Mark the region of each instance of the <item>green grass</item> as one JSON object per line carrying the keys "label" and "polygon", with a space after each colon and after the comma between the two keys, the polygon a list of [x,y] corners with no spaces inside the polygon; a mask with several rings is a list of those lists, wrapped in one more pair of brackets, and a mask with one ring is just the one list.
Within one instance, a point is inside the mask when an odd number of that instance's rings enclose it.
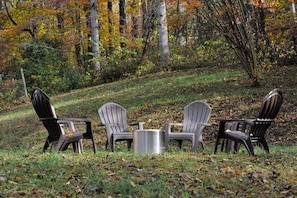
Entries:
{"label": "green grass", "polygon": [[[52,152],[42,153],[42,148],[47,132],[39,121],[29,101],[22,105],[0,114],[0,197],[152,197],[288,197],[297,195],[297,183],[295,179],[297,174],[296,157],[297,152],[296,141],[296,111],[296,75],[293,67],[284,67],[277,70],[269,71],[262,81],[263,86],[259,88],[251,88],[244,72],[240,70],[229,68],[208,68],[178,72],[161,73],[97,86],[58,95],[51,96],[51,101],[55,108],[58,117],[86,117],[91,119],[97,146],[99,150],[95,156],[92,152],[90,142],[85,142],[85,152],[81,154],[73,154],[71,149],[61,153]],[[183,150],[178,150],[175,144],[171,144],[169,152],[159,155],[137,155],[125,148],[125,144],[116,143],[116,153],[105,151],[105,132],[98,125],[100,121],[96,110],[106,102],[117,102],[127,109],[129,122],[145,121],[145,128],[154,128],[163,129],[165,121],[173,121],[180,122],[183,118],[183,106],[194,100],[203,100],[210,104],[212,108],[211,118],[209,122],[212,126],[205,128],[204,135],[206,149],[196,153],[190,152],[190,143],[185,143]],[[277,86],[283,91],[285,100],[279,115],[267,133],[267,137],[271,152],[267,155],[261,148],[256,147],[256,157],[250,157],[244,149],[235,154],[228,154],[220,152],[213,154],[214,143],[218,127],[218,118],[243,118],[254,117],[257,113],[262,99],[269,91]]]}
{"label": "green grass", "polygon": [[102,151],[95,155],[88,151],[80,155],[67,151],[63,153],[50,153],[42,154],[38,152],[21,151],[13,153],[0,152],[2,158],[0,176],[5,181],[1,181],[0,192],[3,196],[18,197],[53,197],[57,196],[68,197],[83,197],[88,196],[105,197],[109,196],[116,197],[197,197],[211,197],[215,196],[232,197],[256,197],[260,196],[269,197],[289,196],[297,193],[297,188],[295,179],[296,173],[296,147],[293,147],[294,154],[273,149],[270,155],[262,154],[252,158],[245,153],[229,154],[224,153],[213,155],[210,150],[202,151],[198,153],[186,152],[170,152],[159,155],[134,154],[130,152],[117,152],[113,153]]}

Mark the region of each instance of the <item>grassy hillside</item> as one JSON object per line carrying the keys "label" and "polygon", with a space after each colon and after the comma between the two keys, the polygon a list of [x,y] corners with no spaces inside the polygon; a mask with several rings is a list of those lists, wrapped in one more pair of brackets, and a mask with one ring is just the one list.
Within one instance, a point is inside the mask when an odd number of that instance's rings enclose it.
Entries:
{"label": "grassy hillside", "polygon": [[[296,123],[296,95],[297,91],[296,84],[296,78],[294,67],[289,67],[268,72],[268,75],[263,77],[261,88],[252,88],[244,72],[240,70],[213,68],[210,70],[202,69],[183,72],[161,73],[141,78],[131,78],[121,81],[80,90],[75,90],[65,94],[50,96],[58,117],[86,117],[92,119],[93,123],[93,129],[97,136],[98,145],[102,148],[105,137],[104,131],[97,126],[100,121],[96,110],[104,103],[112,101],[118,103],[127,109],[129,121],[145,121],[145,128],[163,128],[166,121],[181,121],[183,118],[183,107],[190,102],[194,100],[201,100],[205,101],[211,105],[212,111],[210,123],[212,126],[206,129],[204,135],[209,144],[213,142],[215,138],[218,123],[217,119],[224,118],[241,118],[256,117],[263,97],[272,89],[278,87],[283,91],[284,97],[284,103],[275,123],[270,129],[270,134],[268,134],[270,144],[290,145],[295,143]],[[0,122],[1,126],[0,139],[0,148],[7,150],[22,148],[27,149],[40,149],[47,134],[34,111],[29,100],[27,103],[14,109],[0,114]]]}
{"label": "grassy hillside", "polygon": [[[228,68],[221,68],[201,69],[177,72],[160,73],[140,78],[131,78],[121,81],[73,91],[63,94],[51,96],[51,101],[55,108],[58,117],[86,117],[91,119],[99,152],[94,156],[87,142],[86,152],[81,155],[73,154],[70,150],[60,154],[50,153],[42,154],[41,150],[47,134],[34,111],[30,102],[0,114],[0,155],[2,159],[0,174],[0,195],[15,197],[21,196],[52,197],[58,196],[67,197],[94,195],[110,195],[114,197],[163,197],[169,195],[180,197],[190,197],[199,195],[206,197],[217,195],[226,196],[255,196],[264,192],[263,197],[276,197],[293,195],[297,193],[296,180],[288,178],[297,174],[295,162],[296,150],[295,146],[297,125],[296,74],[294,67],[285,67],[272,71],[268,71],[262,79],[262,88],[252,88],[243,70]],[[194,100],[203,100],[211,105],[212,109],[210,122],[211,126],[205,129],[204,134],[207,149],[196,153],[189,152],[189,145],[186,144],[185,149],[181,151],[172,146],[170,151],[161,156],[147,155],[135,155],[125,149],[123,145],[117,143],[117,152],[111,153],[104,150],[105,140],[105,133],[98,125],[100,121],[96,110],[106,102],[115,102],[125,107],[128,113],[129,122],[145,121],[145,128],[163,128],[166,121],[183,121],[183,106]],[[251,118],[256,116],[263,98],[270,90],[277,87],[284,93],[284,103],[278,116],[268,132],[268,143],[271,147],[271,154],[267,155],[260,149],[256,150],[257,158],[250,157],[245,153],[228,155],[221,153],[213,155],[213,144],[215,140],[218,127],[218,118]],[[290,166],[290,171],[285,170]]]}

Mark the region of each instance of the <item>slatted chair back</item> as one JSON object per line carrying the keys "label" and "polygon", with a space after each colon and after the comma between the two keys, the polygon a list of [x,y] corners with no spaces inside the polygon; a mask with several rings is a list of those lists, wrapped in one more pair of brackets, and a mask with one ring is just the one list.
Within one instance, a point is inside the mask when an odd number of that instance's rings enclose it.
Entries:
{"label": "slatted chair back", "polygon": [[120,133],[126,131],[128,131],[127,116],[127,114],[126,109],[118,104],[110,102],[103,105],[98,109],[98,113],[101,121],[103,125],[109,125],[110,129],[109,133]]}
{"label": "slatted chair back", "polygon": [[[204,148],[204,144],[202,136],[203,129],[207,126],[209,126],[208,122],[210,115],[211,111],[211,107],[206,103],[199,100],[197,100],[190,103],[184,107],[184,118],[182,123],[170,122],[165,122],[165,146],[167,151],[169,143],[172,140],[177,141],[181,150],[182,144],[184,140],[191,141],[192,143],[192,151],[198,151],[198,143],[202,143],[202,148]],[[177,131],[174,127],[178,127],[182,126],[182,131]]]}
{"label": "slatted chair back", "polygon": [[277,89],[273,89],[269,94],[267,94],[263,100],[259,115],[258,116],[257,118],[260,119],[274,119],[278,113],[280,109],[283,102],[282,92]]}
{"label": "slatted chair back", "polygon": [[[130,150],[133,139],[133,133],[129,132],[128,128],[133,125],[127,123],[127,113],[125,108],[118,104],[112,102],[102,105],[98,110],[98,114],[100,118],[101,122],[101,125],[104,126],[106,133],[107,139],[106,144],[106,148],[109,148],[110,152],[115,150],[115,142],[118,141],[127,141],[127,146]],[[133,124],[138,126],[138,128],[142,128],[143,130],[143,124],[137,123],[139,124]]]}
{"label": "slatted chair back", "polygon": [[188,132],[197,133],[198,131],[198,136],[200,136],[208,121],[210,117],[211,109],[211,107],[206,103],[202,101],[194,101],[185,106],[184,109],[184,115],[183,128],[183,132]]}
{"label": "slatted chair back", "polygon": [[266,132],[271,125],[271,124],[273,120],[277,115],[280,109],[283,102],[283,98],[282,93],[278,89],[274,89],[268,94],[264,97],[258,118],[253,121],[253,125],[251,126],[250,135],[252,142],[257,142],[261,143],[266,151],[269,152],[269,148],[267,143],[265,137]]}
{"label": "slatted chair back", "polygon": [[31,101],[34,108],[40,120],[41,121],[48,132],[48,139],[49,143],[53,142],[54,141],[58,141],[62,133],[62,130],[60,126],[57,122],[55,112],[53,108],[50,103],[50,99],[48,95],[46,94],[41,90],[37,88],[33,90],[31,97]]}

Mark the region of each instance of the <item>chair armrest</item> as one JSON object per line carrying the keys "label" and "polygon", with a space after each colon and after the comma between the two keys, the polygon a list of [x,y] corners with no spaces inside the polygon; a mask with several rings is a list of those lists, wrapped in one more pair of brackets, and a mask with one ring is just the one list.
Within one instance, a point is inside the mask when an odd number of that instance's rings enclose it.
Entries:
{"label": "chair armrest", "polygon": [[[171,123],[168,122],[164,125],[168,125],[169,128],[173,126],[182,126],[185,124],[181,123],[173,123],[175,122]],[[210,124],[206,123],[194,123],[198,125],[211,126]]]}
{"label": "chair armrest", "polygon": [[272,120],[270,119],[262,119],[256,118],[258,119],[224,119],[220,120],[220,124],[222,121],[222,123],[231,122],[235,122],[240,123],[244,125],[248,125],[252,126],[258,124],[256,125],[261,124],[259,125],[264,124],[268,124],[272,122]]}
{"label": "chair armrest", "polygon": [[221,123],[232,122],[245,122],[245,119],[219,119],[220,124]]}
{"label": "chair armrest", "polygon": [[135,123],[131,123],[127,125],[132,126],[139,126],[137,127],[141,130],[145,128],[143,127],[145,123],[146,122],[139,122]]}
{"label": "chair armrest", "polygon": [[166,134],[171,133],[171,127],[174,126],[183,126],[183,123],[174,123],[166,122],[165,125],[165,134],[168,135]]}
{"label": "chair armrest", "polygon": [[183,126],[183,123],[171,123],[167,122],[166,124],[168,124],[168,126]]}
{"label": "chair armrest", "polygon": [[195,123],[198,125],[211,126],[211,124],[205,123]]}
{"label": "chair armrest", "polygon": [[[88,136],[92,133],[91,124],[91,120],[84,118],[57,118],[57,123],[61,125],[67,125],[69,130],[71,130],[74,134],[77,133],[82,133],[85,135],[83,136]],[[84,128],[80,129],[77,128],[79,128],[78,126],[80,125],[84,125]]]}
{"label": "chair armrest", "polygon": [[125,127],[134,126],[138,126],[139,129],[143,129],[143,127],[145,123],[146,122],[140,122],[136,123],[133,123],[125,125],[119,124],[108,124],[110,123],[105,124],[101,123],[97,126],[100,126],[104,128],[106,128],[106,126],[112,127],[113,126],[121,126]]}
{"label": "chair armrest", "polygon": [[110,123],[102,124],[103,123],[99,124],[99,126],[105,127],[108,126],[110,127],[115,126],[122,126],[127,127],[131,125],[125,124],[127,125],[119,124],[108,124]]}
{"label": "chair armrest", "polygon": [[76,123],[82,122],[89,123],[87,122],[91,123],[91,120],[86,118],[57,118],[58,122],[63,122],[63,121],[67,122],[68,121]]}
{"label": "chair armrest", "polygon": [[[225,127],[227,123],[237,123],[236,128],[238,127],[238,124],[241,124],[242,126],[240,131],[244,132],[246,128],[246,125],[249,124],[245,121],[247,120],[241,119],[220,119],[219,122],[219,135],[224,133],[225,131]],[[231,128],[233,127],[232,125]],[[234,130],[233,128],[232,130]],[[237,129],[236,130],[237,132]]]}

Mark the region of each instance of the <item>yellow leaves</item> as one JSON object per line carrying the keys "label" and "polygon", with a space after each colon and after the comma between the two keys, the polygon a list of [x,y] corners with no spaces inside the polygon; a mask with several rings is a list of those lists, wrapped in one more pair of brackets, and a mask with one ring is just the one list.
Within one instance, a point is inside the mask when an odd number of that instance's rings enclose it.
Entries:
{"label": "yellow leaves", "polygon": [[131,186],[136,187],[136,184],[132,181],[130,181]]}
{"label": "yellow leaves", "polygon": [[39,33],[38,31],[38,36],[42,36],[46,34],[47,32],[47,30],[45,28],[45,23],[41,22],[43,23],[41,23],[38,25]]}
{"label": "yellow leaves", "polygon": [[13,185],[17,185],[19,183],[9,180],[8,183]]}
{"label": "yellow leaves", "polygon": [[219,168],[220,171],[225,174],[241,175],[242,173],[242,172],[236,169],[235,168],[228,165],[224,163],[225,164],[222,164]]}

